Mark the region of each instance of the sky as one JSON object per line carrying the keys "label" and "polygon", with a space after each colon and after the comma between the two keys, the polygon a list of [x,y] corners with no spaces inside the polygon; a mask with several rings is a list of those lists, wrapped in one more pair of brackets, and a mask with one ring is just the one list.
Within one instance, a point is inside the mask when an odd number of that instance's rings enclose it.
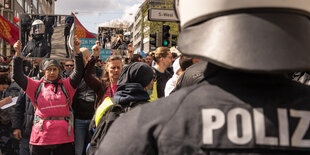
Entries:
{"label": "sky", "polygon": [[98,25],[118,19],[119,20],[125,20],[130,22],[134,22],[134,17],[139,7],[144,0],[57,0],[55,3],[55,14],[65,15],[69,15],[73,12],[77,12],[76,16],[78,19],[87,30],[93,33],[97,33]]}

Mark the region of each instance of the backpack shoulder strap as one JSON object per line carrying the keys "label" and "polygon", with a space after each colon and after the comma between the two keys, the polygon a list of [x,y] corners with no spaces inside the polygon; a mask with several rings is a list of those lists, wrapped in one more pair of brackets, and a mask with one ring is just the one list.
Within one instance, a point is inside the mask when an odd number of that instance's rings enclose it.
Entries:
{"label": "backpack shoulder strap", "polygon": [[37,88],[35,95],[35,101],[34,106],[34,110],[36,110],[37,106],[37,100],[40,93],[44,85],[44,84],[42,81]]}
{"label": "backpack shoulder strap", "polygon": [[65,94],[67,101],[69,107],[70,115],[67,119],[68,123],[68,134],[70,137],[71,133],[71,127],[75,126],[74,125],[74,119],[73,110],[71,105],[70,98],[65,88],[64,87],[63,83],[60,83],[59,85],[64,94]]}
{"label": "backpack shoulder strap", "polygon": [[61,82],[59,85],[64,94],[65,94],[67,101],[70,107],[71,106],[70,102],[71,104],[70,99],[70,98],[65,88],[64,87],[64,86]]}

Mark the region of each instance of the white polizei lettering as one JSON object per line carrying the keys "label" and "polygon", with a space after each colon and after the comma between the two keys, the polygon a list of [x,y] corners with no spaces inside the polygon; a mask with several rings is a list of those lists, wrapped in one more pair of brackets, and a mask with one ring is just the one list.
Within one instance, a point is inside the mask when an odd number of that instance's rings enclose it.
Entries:
{"label": "white polizei lettering", "polygon": [[278,114],[278,122],[279,126],[278,124],[279,130],[279,142],[281,146],[289,146],[289,129],[288,114],[286,109],[282,108],[278,108],[277,110]]}
{"label": "white polizei lettering", "polygon": [[290,116],[292,117],[296,117],[300,118],[299,122],[292,136],[291,141],[291,145],[295,147],[310,147],[310,139],[303,139],[306,133],[309,129],[310,121],[310,113],[309,111],[295,110],[291,109],[290,112]]}
{"label": "white polizei lettering", "polygon": [[266,135],[265,130],[266,130],[265,126],[265,122],[263,113],[263,109],[261,108],[253,108],[254,127],[255,128],[256,142],[257,144],[266,145],[278,145],[278,138],[276,137],[266,137]]}
{"label": "white polizei lettering", "polygon": [[225,123],[225,116],[223,112],[221,110],[213,108],[211,110],[211,108],[209,109],[202,109],[202,116],[203,134],[203,143],[206,144],[213,144],[213,131],[222,127]]}
{"label": "white polizei lettering", "polygon": [[[231,110],[230,110],[227,115],[227,124],[228,138],[231,142],[235,144],[242,145],[246,144],[250,142],[253,136],[252,129],[252,122],[250,113],[246,110],[241,108],[235,108]],[[238,127],[237,116],[240,116],[241,120],[241,136],[238,136]]]}

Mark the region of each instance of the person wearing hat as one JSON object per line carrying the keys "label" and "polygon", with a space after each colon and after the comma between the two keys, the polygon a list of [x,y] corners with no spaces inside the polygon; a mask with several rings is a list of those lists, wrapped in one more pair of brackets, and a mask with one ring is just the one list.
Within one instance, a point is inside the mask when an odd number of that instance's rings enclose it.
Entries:
{"label": "person wearing hat", "polygon": [[209,61],[204,74],[204,81],[178,91],[165,98],[156,101],[152,103],[140,106],[125,114],[114,122],[102,142],[96,154],[111,154],[115,155],[130,154],[232,154],[310,154],[310,91],[309,87],[286,78],[287,73],[310,70],[310,60],[310,1],[302,0],[200,0],[193,1],[187,0],[175,0],[175,9],[180,21],[180,34],[178,45],[180,50],[183,54],[202,57]]}
{"label": "person wearing hat", "polygon": [[87,151],[87,154],[93,154],[97,150],[100,143],[104,137],[110,126],[116,118],[125,113],[140,105],[147,103],[150,98],[149,94],[152,89],[155,79],[155,74],[151,66],[147,65],[146,63],[140,62],[135,62],[130,64],[122,70],[122,72],[117,83],[118,87],[113,99],[108,98],[107,97],[97,109],[95,113],[94,119],[91,124],[90,127],[95,129],[90,145]]}
{"label": "person wearing hat", "polygon": [[43,22],[44,21],[37,19],[39,20],[35,20],[32,24],[32,40],[28,41],[21,53],[23,57],[34,57],[49,58],[51,53],[51,49],[49,48],[48,43],[44,37],[45,30],[45,26]]}
{"label": "person wearing hat", "polygon": [[34,119],[30,140],[30,153],[33,155],[41,155],[53,153],[54,155],[67,154],[74,154],[74,148],[73,144],[74,140],[73,119],[73,114],[71,106],[73,96],[83,76],[84,70],[83,56],[80,52],[81,41],[76,36],[74,39],[76,57],[75,58],[75,66],[74,71],[68,78],[63,80],[60,75],[61,69],[59,62],[54,59],[48,59],[43,62],[42,69],[44,72],[44,76],[40,81],[31,79],[23,74],[22,69],[22,60],[20,57],[21,42],[17,41],[14,45],[15,55],[13,62],[13,78],[17,83],[25,92],[28,96],[33,104],[35,110]]}

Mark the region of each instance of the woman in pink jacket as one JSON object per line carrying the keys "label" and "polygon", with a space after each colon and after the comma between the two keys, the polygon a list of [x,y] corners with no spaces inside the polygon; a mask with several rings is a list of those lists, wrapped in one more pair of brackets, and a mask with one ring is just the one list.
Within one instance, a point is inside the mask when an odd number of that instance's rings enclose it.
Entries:
{"label": "woman in pink jacket", "polygon": [[81,41],[75,37],[74,42],[76,51],[74,72],[66,79],[62,80],[60,75],[61,67],[57,60],[53,59],[49,59],[43,62],[42,68],[44,71],[45,75],[40,81],[34,80],[24,75],[22,69],[22,59],[20,56],[21,42],[17,41],[14,46],[15,51],[15,55],[13,63],[13,78],[23,90],[27,93],[35,108],[35,117],[30,140],[30,151],[32,155],[50,155],[51,151],[55,155],[66,154],[64,155],[74,154],[74,148],[73,144],[74,140],[73,125],[73,118],[71,106],[73,96],[83,76],[84,70],[83,58],[80,49]]}

